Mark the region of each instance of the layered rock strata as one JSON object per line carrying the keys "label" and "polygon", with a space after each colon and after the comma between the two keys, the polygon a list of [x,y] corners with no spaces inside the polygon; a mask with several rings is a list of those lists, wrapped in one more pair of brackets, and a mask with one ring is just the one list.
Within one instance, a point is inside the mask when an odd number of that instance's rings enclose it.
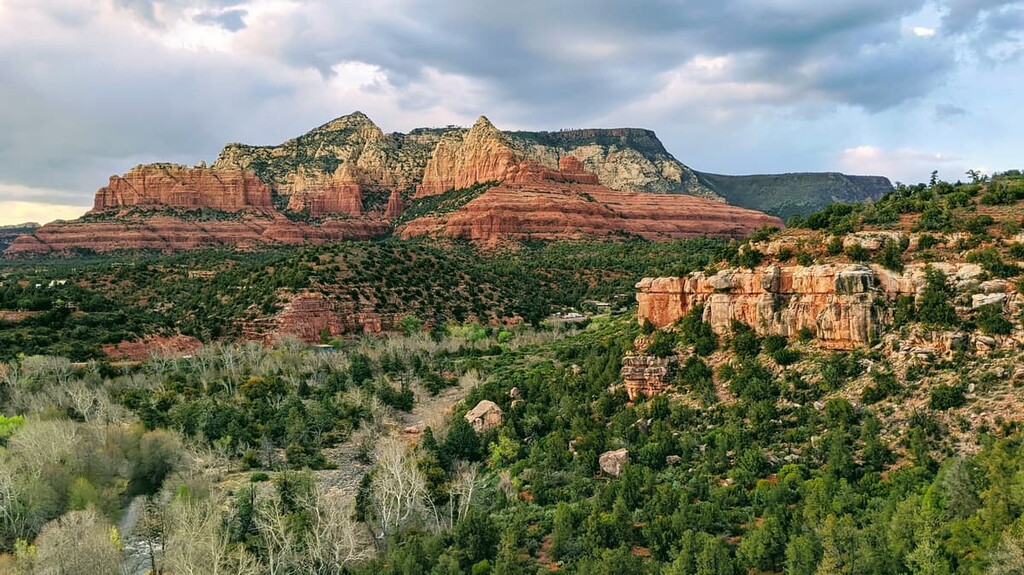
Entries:
{"label": "layered rock strata", "polygon": [[582,163],[571,157],[561,161],[562,170],[553,170],[532,162],[525,162],[504,169],[505,181],[450,213],[417,218],[396,230],[402,238],[420,236],[442,236],[491,243],[503,240],[543,240],[586,237],[631,236],[656,240],[709,236],[738,238],[766,225],[782,226],[778,218],[694,196],[619,192],[598,184],[595,176],[583,170]]}
{"label": "layered rock strata", "polygon": [[112,176],[107,186],[98,190],[94,199],[93,213],[132,207],[151,207],[162,206],[192,209],[199,208],[210,208],[223,211],[237,211],[247,209],[270,210],[272,206],[270,189],[252,173],[236,169],[215,170],[202,167],[189,167],[172,164],[152,164],[137,166],[122,176]]}
{"label": "layered rock strata", "polygon": [[[739,321],[755,329],[758,333],[795,336],[802,330],[810,330],[824,346],[839,349],[854,349],[877,339],[891,320],[886,301],[892,301],[902,295],[916,296],[925,284],[925,265],[909,266],[904,273],[896,273],[874,265],[830,264],[809,266],[787,266],[771,265],[751,270],[735,269],[724,270],[712,275],[698,272],[686,277],[646,278],[637,283],[638,319],[662,327],[672,324],[696,307],[703,306],[703,318],[720,334],[728,332],[732,321]],[[935,264],[957,286],[973,283],[981,270],[974,264],[955,265]]]}
{"label": "layered rock strata", "polygon": [[313,226],[277,217],[242,218],[237,221],[193,221],[162,215],[108,222],[73,221],[51,223],[29,234],[18,237],[3,253],[13,257],[68,253],[85,250],[101,253],[125,250],[147,250],[168,252],[227,246],[243,249],[250,249],[273,244],[314,244],[352,239],[370,239],[386,233],[389,227],[384,221],[332,220]]}

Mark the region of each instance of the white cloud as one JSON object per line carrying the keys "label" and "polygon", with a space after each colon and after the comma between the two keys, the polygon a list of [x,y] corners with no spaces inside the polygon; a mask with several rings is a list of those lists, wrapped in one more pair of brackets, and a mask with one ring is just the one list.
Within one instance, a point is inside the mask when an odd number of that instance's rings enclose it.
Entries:
{"label": "white cloud", "polygon": [[46,223],[59,219],[74,219],[83,215],[91,207],[68,205],[4,200],[0,200],[0,225],[10,225],[31,222]]}
{"label": "white cloud", "polygon": [[915,36],[920,37],[931,37],[935,36],[936,32],[935,28],[922,27],[918,26],[912,28],[912,32]]}
{"label": "white cloud", "polygon": [[912,184],[928,180],[930,173],[934,170],[938,170],[943,178],[953,180],[961,178],[967,164],[963,158],[944,154],[939,152],[927,152],[910,148],[887,149],[871,145],[862,145],[845,149],[839,155],[838,161],[841,171],[854,174],[884,175],[896,181]]}

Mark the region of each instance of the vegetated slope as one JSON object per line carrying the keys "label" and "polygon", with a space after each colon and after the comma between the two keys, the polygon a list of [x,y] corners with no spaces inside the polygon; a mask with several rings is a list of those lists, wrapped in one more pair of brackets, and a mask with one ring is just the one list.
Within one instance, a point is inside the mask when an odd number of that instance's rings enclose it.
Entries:
{"label": "vegetated slope", "polygon": [[766,212],[784,218],[797,214],[806,215],[825,208],[829,204],[837,202],[853,202],[878,199],[893,189],[891,182],[883,176],[857,176],[838,173],[803,173],[744,175],[724,175],[701,172],[695,172],[698,180],[706,187],[730,203]]}
{"label": "vegetated slope", "polygon": [[[353,573],[536,573],[542,570],[584,574],[827,573],[1015,573],[1024,550],[1024,438],[1020,430],[1021,300],[1024,176],[1010,172],[984,182],[903,187],[873,204],[839,205],[806,218],[803,228],[755,234],[744,246],[663,274],[678,279],[680,309],[714,277],[717,291],[660,329],[629,316],[600,317],[565,337],[471,324],[453,325],[435,340],[421,336],[417,322],[406,322],[411,338],[362,340],[325,355],[291,344],[272,349],[224,346],[181,361],[151,361],[127,376],[62,370],[59,362],[31,360],[15,367],[34,385],[5,386],[30,417],[0,419],[7,446],[0,455],[10,498],[39,523],[0,524],[0,549],[13,551],[15,539],[58,530],[40,525],[83,501],[102,514],[85,532],[112,546],[108,522],[129,484],[148,496],[156,517],[202,512],[203,537],[184,537],[182,520],[167,524],[165,561],[181,569],[213,540],[224,565],[243,560],[261,570],[343,565]],[[831,350],[825,315],[787,337],[743,312],[742,297],[758,292],[765,318],[782,319],[793,295],[809,284],[838,307],[849,304],[835,296],[865,293],[878,332],[847,350]],[[436,393],[461,376],[481,381],[445,424],[384,432],[382,405],[408,412],[418,393]],[[818,266],[864,272],[806,284],[778,270]],[[553,258],[610,263],[588,244],[551,244]],[[52,428],[63,431],[64,457],[39,457],[33,440]],[[217,450],[219,457],[183,457],[180,437]],[[358,454],[360,464],[332,471],[332,446]],[[352,495],[337,477],[363,465],[369,470]],[[317,248],[311,271],[342,263],[328,248]],[[119,464],[104,475],[84,463],[94,451]],[[50,556],[57,537],[37,537],[40,561]],[[106,429],[108,413],[118,414],[119,432]],[[90,441],[100,429],[117,441]],[[354,508],[325,506],[350,499]]]}
{"label": "vegetated slope", "polygon": [[[1019,532],[1024,500],[1019,494],[1024,458],[1019,387],[1024,385],[1021,282],[1024,278],[1024,177],[1013,171],[976,183],[902,187],[873,204],[839,205],[806,218],[807,228],[756,236],[732,257],[696,275],[675,278],[679,290],[667,304],[685,312],[659,329],[607,323],[495,368],[490,379],[456,411],[453,423],[479,400],[495,402],[506,416],[502,424],[481,434],[461,456],[483,462],[507,487],[481,518],[472,518],[474,533],[493,533],[493,545],[481,550],[462,541],[459,527],[426,543],[412,531],[366,572],[405,559],[429,566],[480,562],[532,572],[542,567],[572,573],[899,573],[925,571],[948,573],[1012,573],[1024,544]],[[824,305],[851,311],[854,303],[874,310],[861,317],[875,327],[865,340],[845,340],[842,352],[831,349],[834,313],[814,313],[800,329],[785,329],[807,302],[793,296],[822,296]],[[451,461],[451,444],[434,442],[417,451],[429,461]],[[795,271],[835,269],[852,272],[804,282]],[[863,293],[863,302],[841,299]],[[761,302],[749,308],[747,295]]]}
{"label": "vegetated slope", "polygon": [[0,295],[0,336],[4,357],[36,353],[61,354],[77,360],[103,356],[102,346],[152,335],[194,337],[206,342],[244,338],[264,340],[279,334],[299,334],[309,341],[393,329],[404,316],[414,316],[437,327],[449,321],[536,322],[563,307],[574,307],[589,299],[607,301],[617,309],[632,302],[632,286],[637,276],[689,271],[721,258],[730,245],[721,239],[657,242],[646,241],[529,243],[506,249],[481,250],[468,243],[443,240],[355,242],[248,253],[220,250],[205,250],[169,255],[153,254],[42,260],[6,265]]}

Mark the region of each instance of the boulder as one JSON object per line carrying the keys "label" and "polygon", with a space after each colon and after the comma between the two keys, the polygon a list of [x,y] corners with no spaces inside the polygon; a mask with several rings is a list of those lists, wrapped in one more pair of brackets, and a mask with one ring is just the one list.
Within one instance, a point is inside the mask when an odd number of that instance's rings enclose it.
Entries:
{"label": "boulder", "polygon": [[473,428],[477,433],[487,431],[501,425],[503,418],[503,412],[499,406],[493,402],[488,400],[481,400],[478,404],[465,415],[465,419]]}
{"label": "boulder", "polygon": [[599,457],[599,465],[601,470],[605,473],[614,477],[618,477],[623,470],[625,465],[629,462],[629,451],[625,448],[617,450],[604,452]]}
{"label": "boulder", "polygon": [[1001,307],[1007,302],[1007,295],[1004,293],[984,293],[982,294],[976,294],[972,295],[971,300],[972,308],[977,308],[989,305],[998,305]]}

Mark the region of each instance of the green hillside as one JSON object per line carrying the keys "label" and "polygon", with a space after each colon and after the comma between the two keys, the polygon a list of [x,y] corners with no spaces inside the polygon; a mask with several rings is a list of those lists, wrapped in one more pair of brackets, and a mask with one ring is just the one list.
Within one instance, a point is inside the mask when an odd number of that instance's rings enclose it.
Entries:
{"label": "green hillside", "polygon": [[854,202],[879,198],[893,189],[892,184],[887,178],[879,176],[852,176],[839,173],[795,173],[735,176],[696,172],[699,182],[726,199],[729,203],[766,212],[784,218],[798,214],[805,215],[822,209],[834,202]]}

